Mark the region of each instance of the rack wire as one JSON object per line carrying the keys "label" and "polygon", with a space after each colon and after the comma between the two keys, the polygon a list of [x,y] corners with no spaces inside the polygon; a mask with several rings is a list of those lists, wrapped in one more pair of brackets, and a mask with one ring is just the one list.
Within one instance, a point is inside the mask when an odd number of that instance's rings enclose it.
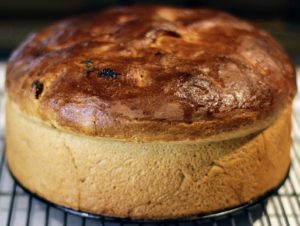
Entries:
{"label": "rack wire", "polygon": [[[294,226],[300,225],[300,124],[300,95],[297,95],[294,105],[293,124],[293,130],[292,135],[293,139],[292,152],[292,163],[289,174],[283,186],[270,198],[236,212],[218,217],[201,220],[194,220],[182,222],[173,221],[160,223],[142,222],[124,222],[108,218],[94,219],[76,216],[66,212],[46,202],[41,201],[31,194],[23,190],[11,176],[8,170],[5,158],[4,133],[3,134],[4,120],[4,101],[3,82],[4,78],[5,64],[0,63],[0,226],[97,226],[122,226],[129,225],[146,226],[163,225],[186,226],[204,225],[207,226],[248,226],[252,225],[259,226],[285,226],[289,225]],[[297,74],[300,75],[300,69]]]}

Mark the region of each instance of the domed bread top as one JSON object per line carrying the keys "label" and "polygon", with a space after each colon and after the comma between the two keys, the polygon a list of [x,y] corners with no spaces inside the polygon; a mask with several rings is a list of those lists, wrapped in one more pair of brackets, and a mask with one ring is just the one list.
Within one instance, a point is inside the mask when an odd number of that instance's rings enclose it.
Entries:
{"label": "domed bread top", "polygon": [[118,139],[145,141],[157,140],[166,141],[210,140],[228,139],[248,134],[263,129],[269,125],[291,100],[296,91],[294,66],[280,45],[267,33],[246,22],[220,11],[204,9],[188,9],[153,6],[136,6],[125,8],[114,8],[101,12],[70,19],[57,23],[30,36],[12,55],[8,64],[6,84],[8,95],[20,108],[34,120],[38,120],[58,128],[88,135]]}

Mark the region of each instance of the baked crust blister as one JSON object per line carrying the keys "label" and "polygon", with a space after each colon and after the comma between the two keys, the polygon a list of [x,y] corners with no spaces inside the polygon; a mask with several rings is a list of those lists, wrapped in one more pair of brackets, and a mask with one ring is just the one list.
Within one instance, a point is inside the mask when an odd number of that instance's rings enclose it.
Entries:
{"label": "baked crust blister", "polygon": [[295,93],[295,70],[290,60],[281,47],[270,35],[248,23],[223,12],[205,9],[184,9],[165,7],[147,7],[137,6],[128,8],[116,8],[59,22],[30,36],[13,54],[8,63],[6,85],[7,94],[27,115],[39,118],[43,122],[61,129],[94,136],[131,140],[148,141],[154,140],[169,141],[198,140],[220,140],[243,136],[267,127],[287,105]]}

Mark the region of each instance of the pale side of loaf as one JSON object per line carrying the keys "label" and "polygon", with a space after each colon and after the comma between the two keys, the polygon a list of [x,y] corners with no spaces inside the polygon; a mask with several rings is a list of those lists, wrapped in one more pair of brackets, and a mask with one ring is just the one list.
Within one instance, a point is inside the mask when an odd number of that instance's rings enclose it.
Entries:
{"label": "pale side of loaf", "polygon": [[27,188],[45,199],[63,206],[99,214],[122,217],[159,219],[180,217],[212,212],[236,206],[250,201],[262,195],[279,184],[287,173],[290,162],[290,123],[291,115],[290,106],[285,109],[270,127],[261,132],[241,138],[218,142],[142,142],[119,141],[86,136],[78,133],[67,133],[36,122],[30,117],[21,112],[16,104],[8,99],[6,111],[6,139],[8,164],[15,177]]}

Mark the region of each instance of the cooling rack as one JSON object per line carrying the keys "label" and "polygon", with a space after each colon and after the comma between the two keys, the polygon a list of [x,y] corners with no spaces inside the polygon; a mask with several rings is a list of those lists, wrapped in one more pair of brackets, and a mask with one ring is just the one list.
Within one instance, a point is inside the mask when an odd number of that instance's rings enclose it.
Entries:
{"label": "cooling rack", "polygon": [[[273,192],[272,196],[268,199],[263,199],[256,204],[237,209],[237,211],[206,219],[202,218],[197,220],[173,221],[156,223],[152,222],[141,222],[119,221],[115,219],[107,218],[93,219],[82,216],[77,216],[71,213],[67,212],[37,198],[33,195],[23,190],[11,176],[8,170],[5,158],[5,148],[3,139],[4,115],[4,99],[3,84],[5,68],[5,64],[0,62],[0,226],[97,226],[119,226],[128,225],[147,226],[162,225],[187,226],[191,225],[220,226],[248,226],[252,225],[259,226],[285,226],[289,225],[294,226],[300,226],[300,130],[300,95],[297,95],[294,105],[293,120],[293,130],[292,135],[293,139],[292,154],[292,163],[289,174],[284,183],[278,191]],[[300,75],[300,69],[297,74]]]}

